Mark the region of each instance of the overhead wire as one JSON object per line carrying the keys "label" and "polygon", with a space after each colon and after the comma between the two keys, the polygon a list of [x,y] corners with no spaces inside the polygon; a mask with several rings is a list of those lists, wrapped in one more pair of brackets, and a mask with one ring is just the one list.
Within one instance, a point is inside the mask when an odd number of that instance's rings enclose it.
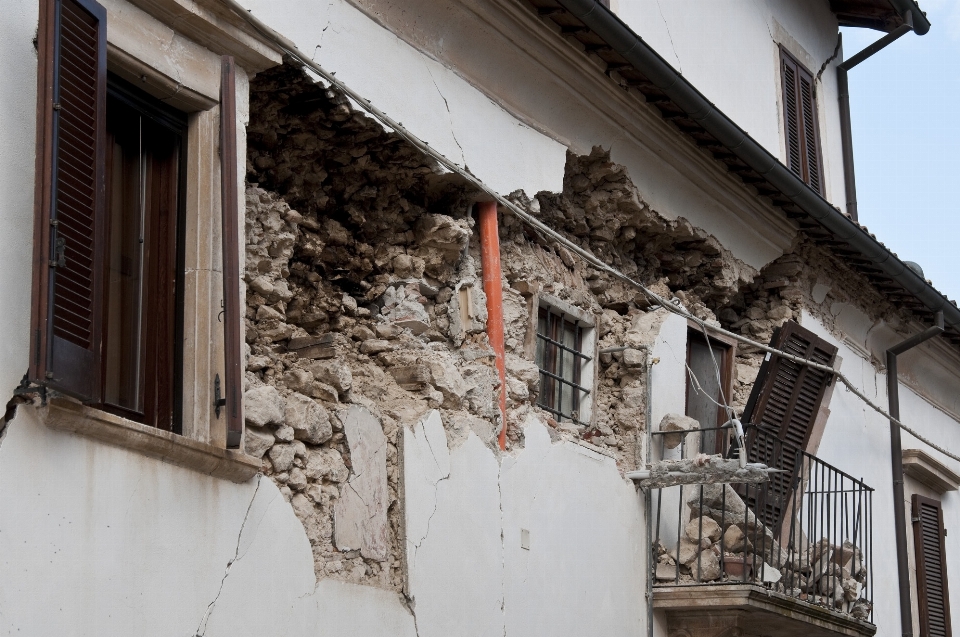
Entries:
{"label": "overhead wire", "polygon": [[[650,302],[700,325],[704,332],[708,330],[749,345],[767,353],[831,374],[853,394],[882,416],[922,442],[953,460],[960,462],[960,456],[935,443],[890,414],[860,391],[843,373],[829,366],[788,353],[717,326],[709,325],[680,305],[667,300],[602,260],[535,217],[485,183],[466,168],[460,166],[435,149],[349,87],[320,65],[300,52],[294,43],[263,23],[235,0],[223,0],[235,13],[292,59],[315,73],[347,96],[384,125],[449,171],[457,174],[477,189],[492,197],[507,211],[549,239],[575,253],[589,264],[641,292]],[[729,414],[732,410],[728,405],[724,405]],[[719,368],[714,357],[713,362],[719,373]]]}

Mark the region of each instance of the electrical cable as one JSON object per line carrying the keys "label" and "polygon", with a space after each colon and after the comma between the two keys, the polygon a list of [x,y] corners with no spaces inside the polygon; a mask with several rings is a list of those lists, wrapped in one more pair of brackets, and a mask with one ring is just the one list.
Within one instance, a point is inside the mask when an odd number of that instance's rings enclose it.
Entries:
{"label": "electrical cable", "polygon": [[[705,322],[682,307],[663,298],[642,284],[604,262],[590,252],[553,229],[487,185],[483,181],[436,150],[335,77],[335,75],[301,53],[295,44],[263,23],[235,0],[223,0],[234,12],[264,37],[273,43],[286,54],[321,77],[350,98],[365,111],[450,172],[458,174],[477,189],[490,196],[521,221],[555,242],[574,252],[589,264],[641,292],[655,305],[659,305],[673,313],[695,322],[707,331]],[[882,416],[922,442],[950,458],[960,462],[960,456],[946,450],[891,415],[857,389],[845,375],[832,367],[793,355],[716,326],[710,326],[710,330],[788,360],[834,375],[848,390]]]}

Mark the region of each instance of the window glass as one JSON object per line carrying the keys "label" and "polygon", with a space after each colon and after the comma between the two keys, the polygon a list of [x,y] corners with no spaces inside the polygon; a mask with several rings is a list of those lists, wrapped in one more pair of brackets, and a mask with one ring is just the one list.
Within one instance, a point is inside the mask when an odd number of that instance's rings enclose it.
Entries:
{"label": "window glass", "polygon": [[150,112],[148,98],[113,89],[107,101],[107,211],[108,217],[104,306],[103,369],[104,406],[119,412],[123,416],[166,429],[174,429],[174,409],[177,308],[178,264],[178,234],[180,222],[181,133]]}

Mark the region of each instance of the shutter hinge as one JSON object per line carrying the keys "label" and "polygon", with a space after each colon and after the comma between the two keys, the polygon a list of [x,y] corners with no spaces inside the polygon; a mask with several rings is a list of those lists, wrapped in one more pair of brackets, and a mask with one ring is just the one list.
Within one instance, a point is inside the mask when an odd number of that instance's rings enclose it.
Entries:
{"label": "shutter hinge", "polygon": [[54,111],[58,111],[62,108],[60,103],[58,102],[54,102],[53,105],[53,109]]}
{"label": "shutter hinge", "polygon": [[221,396],[221,382],[219,374],[216,374],[215,379],[215,388],[214,402],[216,419],[220,418],[221,408],[225,406],[227,402],[226,398]]}
{"label": "shutter hinge", "polygon": [[911,518],[911,522],[915,523],[920,522],[920,517],[914,516]]}
{"label": "shutter hinge", "polygon": [[65,267],[66,263],[65,254],[65,239],[62,237],[58,237],[55,241],[55,258],[51,259],[49,263],[51,267]]}

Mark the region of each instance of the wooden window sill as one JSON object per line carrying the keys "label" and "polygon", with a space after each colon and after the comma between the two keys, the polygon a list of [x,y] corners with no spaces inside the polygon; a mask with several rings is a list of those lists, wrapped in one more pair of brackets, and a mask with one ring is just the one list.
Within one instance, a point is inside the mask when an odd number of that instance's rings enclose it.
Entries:
{"label": "wooden window sill", "polygon": [[85,406],[78,402],[61,396],[49,398],[47,405],[38,410],[45,425],[55,430],[66,431],[134,451],[153,458],[215,477],[241,483],[253,477],[260,471],[261,461],[240,451],[225,449],[131,421],[100,410]]}

